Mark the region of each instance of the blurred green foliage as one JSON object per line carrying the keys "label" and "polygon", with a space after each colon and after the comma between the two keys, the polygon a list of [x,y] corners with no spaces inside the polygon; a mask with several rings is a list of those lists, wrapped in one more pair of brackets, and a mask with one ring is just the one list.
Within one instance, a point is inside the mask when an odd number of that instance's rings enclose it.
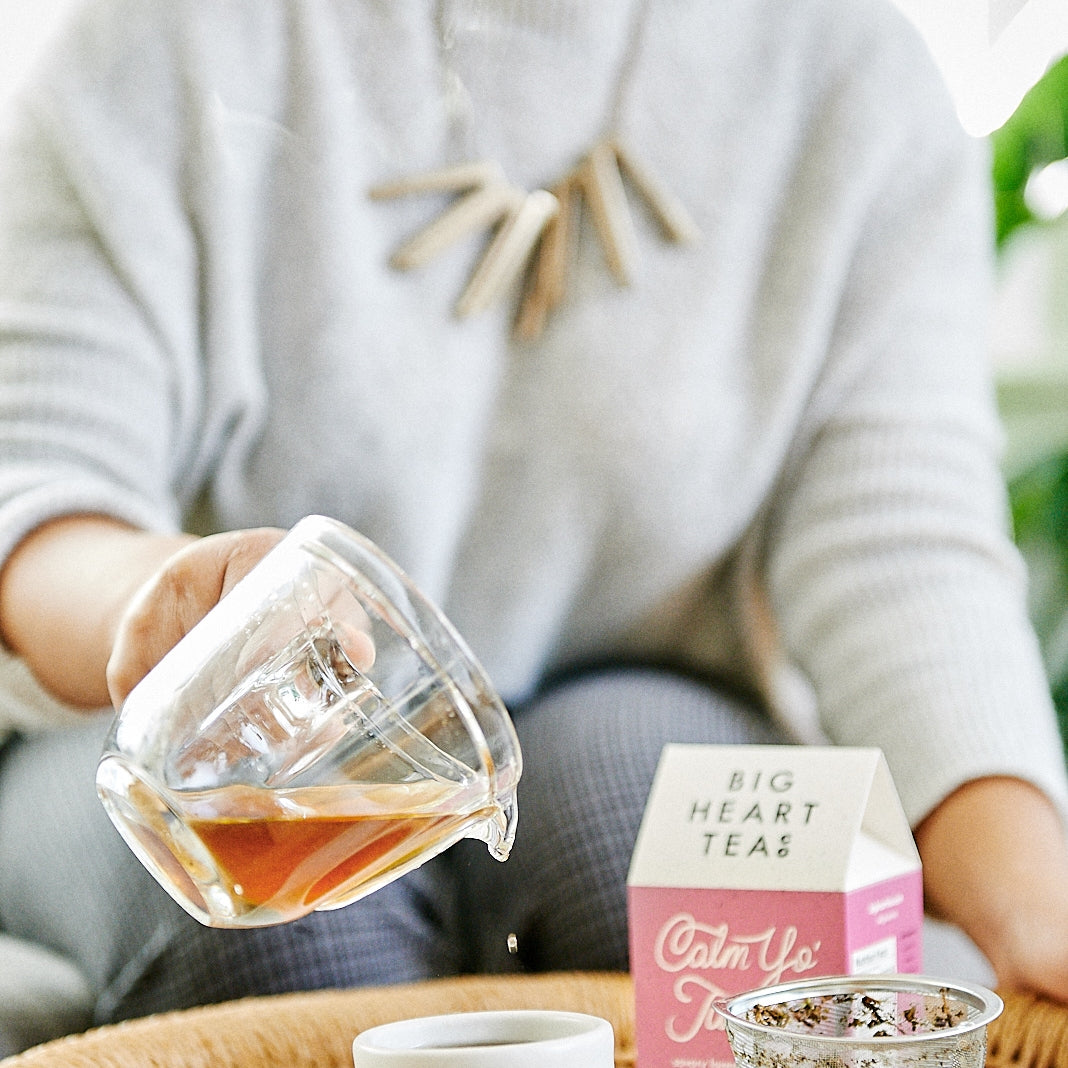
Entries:
{"label": "blurred green foliage", "polygon": [[1006,123],[990,136],[993,160],[993,182],[998,246],[1003,245],[1008,236],[1019,226],[1038,221],[1025,200],[1026,185],[1031,175],[1048,164],[1068,157],[1068,55],[1051,66],[1039,81],[1026,95]]}
{"label": "blurred green foliage", "polygon": [[1055,547],[1058,563],[1068,576],[1068,469],[1068,454],[1050,458],[1013,480],[1012,512],[1015,531],[1018,538],[1031,542],[1041,542]]}
{"label": "blurred green foliage", "polygon": [[1029,565],[1032,582],[1032,613],[1043,649],[1062,736],[1068,756],[1068,653],[1064,647],[1068,626],[1068,454],[1053,455],[1011,481],[1009,488],[1015,537]]}
{"label": "blurred green foliage", "polygon": [[[1068,625],[1068,454],[1054,454],[1010,481],[1009,487],[1015,538],[1029,564],[1033,585],[1032,610],[1043,650],[1065,746],[1068,755],[1068,650],[1064,649]],[[1000,250],[1018,227],[1045,224],[1027,204],[1026,191],[1029,178],[1047,165],[1068,158],[1068,55],[1051,65],[1039,82],[1028,92],[1008,121],[991,135],[992,173],[997,243]]]}

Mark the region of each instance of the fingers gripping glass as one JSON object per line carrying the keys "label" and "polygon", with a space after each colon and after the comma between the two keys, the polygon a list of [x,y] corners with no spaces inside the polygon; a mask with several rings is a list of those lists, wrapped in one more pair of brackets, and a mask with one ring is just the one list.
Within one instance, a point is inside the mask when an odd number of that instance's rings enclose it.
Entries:
{"label": "fingers gripping glass", "polygon": [[314,516],[301,521],[134,689],[116,718],[97,771],[97,789],[108,813],[135,853],[181,906],[206,925],[235,927],[260,926],[347,904],[403,874],[463,837],[481,837],[499,860],[507,857],[514,835],[521,756],[509,716],[479,664],[444,616],[376,546],[336,521]]}

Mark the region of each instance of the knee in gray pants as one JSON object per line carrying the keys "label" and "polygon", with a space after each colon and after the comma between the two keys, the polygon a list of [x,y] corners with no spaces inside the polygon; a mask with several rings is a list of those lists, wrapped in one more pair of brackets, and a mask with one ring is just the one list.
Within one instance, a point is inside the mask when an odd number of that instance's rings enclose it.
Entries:
{"label": "knee in gray pants", "polygon": [[518,835],[510,860],[497,864],[467,842],[450,851],[449,862],[456,868],[470,971],[581,969],[626,970],[628,962],[626,899],[626,876],[638,828],[662,747],[667,743],[782,743],[786,741],[767,716],[743,699],[701,681],[655,668],[601,669],[557,685],[514,713],[524,757],[524,772],[520,783]]}

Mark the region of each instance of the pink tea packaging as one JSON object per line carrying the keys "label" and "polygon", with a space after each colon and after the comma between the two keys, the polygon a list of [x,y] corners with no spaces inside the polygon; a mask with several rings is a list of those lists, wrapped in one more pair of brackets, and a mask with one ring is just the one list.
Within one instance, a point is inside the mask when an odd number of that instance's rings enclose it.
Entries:
{"label": "pink tea packaging", "polygon": [[798,978],[837,974],[917,973],[922,971],[922,888],[920,859],[885,759],[879,749],[808,746],[667,745],[662,752],[637,839],[628,878],[631,971],[635,985],[638,1059],[641,1068],[734,1068],[723,1024],[711,1006],[716,998]]}

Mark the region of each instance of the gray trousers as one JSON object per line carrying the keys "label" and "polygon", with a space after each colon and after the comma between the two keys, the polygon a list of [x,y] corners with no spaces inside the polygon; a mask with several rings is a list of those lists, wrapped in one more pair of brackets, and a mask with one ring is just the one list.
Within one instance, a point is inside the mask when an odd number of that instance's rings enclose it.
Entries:
{"label": "gray trousers", "polygon": [[560,683],[513,713],[524,754],[516,844],[507,863],[494,862],[480,842],[464,841],[405,877],[354,904],[275,927],[239,931],[204,928],[171,901],[128,850],[96,799],[92,778],[108,724],[97,721],[83,730],[12,740],[0,754],[0,929],[51,946],[79,964],[97,991],[96,1023],[256,994],[389,983],[470,972],[627,968],[626,872],[660,749],[667,742],[783,742],[768,720],[739,699],[693,679],[646,667],[591,672]]}

